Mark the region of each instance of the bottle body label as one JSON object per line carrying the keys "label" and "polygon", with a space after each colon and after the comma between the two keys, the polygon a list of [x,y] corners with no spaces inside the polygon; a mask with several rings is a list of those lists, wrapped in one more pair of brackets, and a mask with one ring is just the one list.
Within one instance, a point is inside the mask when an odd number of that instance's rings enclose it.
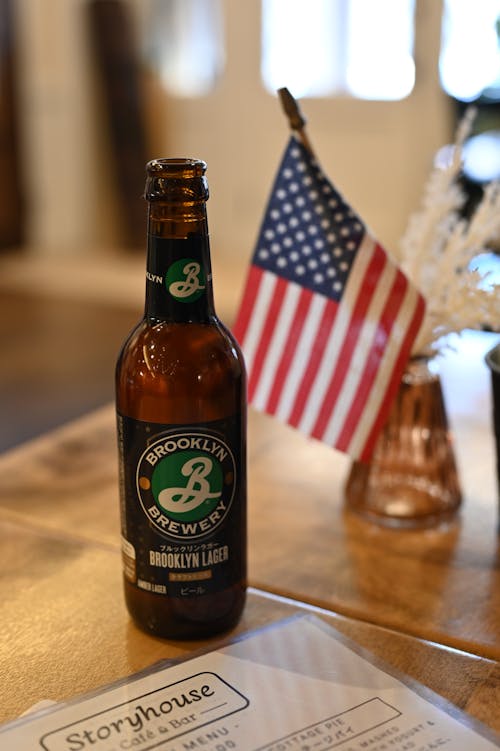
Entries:
{"label": "bottle body label", "polygon": [[244,486],[240,440],[241,426],[237,416],[201,425],[171,426],[145,422],[118,415],[118,428],[120,463],[120,483],[124,571],[127,579],[142,589],[171,597],[187,597],[213,593],[233,584],[244,576],[243,547],[245,517]]}

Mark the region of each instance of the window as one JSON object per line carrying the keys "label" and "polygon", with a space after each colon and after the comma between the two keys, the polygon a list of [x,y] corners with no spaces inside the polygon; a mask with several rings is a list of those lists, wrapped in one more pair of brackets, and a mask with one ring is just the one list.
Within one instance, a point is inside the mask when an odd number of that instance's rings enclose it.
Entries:
{"label": "window", "polygon": [[415,79],[415,68],[413,56],[414,0],[279,0],[262,0],[262,76],[267,89],[273,92],[286,85],[296,97],[322,97],[334,94],[342,94],[365,99],[391,100],[404,98],[412,92]]}
{"label": "window", "polygon": [[224,45],[221,0],[151,0],[145,29],[146,47],[145,54],[149,62],[158,72],[161,81],[167,91],[174,96],[188,97],[201,96],[210,92],[215,86],[224,66]]}
{"label": "window", "polygon": [[443,88],[451,96],[458,100],[466,102],[475,100],[487,89],[496,89],[496,98],[500,98],[500,58],[499,35],[500,0],[445,0],[444,9],[442,42],[440,60],[440,75]]}

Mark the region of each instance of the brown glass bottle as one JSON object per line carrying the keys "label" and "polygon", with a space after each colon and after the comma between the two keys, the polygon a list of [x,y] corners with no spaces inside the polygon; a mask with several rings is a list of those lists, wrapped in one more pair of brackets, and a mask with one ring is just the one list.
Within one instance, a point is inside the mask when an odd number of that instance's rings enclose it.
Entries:
{"label": "brown glass bottle", "polygon": [[206,202],[208,195],[204,161],[167,159],[148,162],[145,196],[149,204],[145,315],[123,345],[116,367],[116,387],[125,596],[128,610],[139,627],[162,637],[195,638],[226,630],[238,620],[244,605],[246,586],[246,382],[242,355],[234,338],[216,316],[213,300]]}

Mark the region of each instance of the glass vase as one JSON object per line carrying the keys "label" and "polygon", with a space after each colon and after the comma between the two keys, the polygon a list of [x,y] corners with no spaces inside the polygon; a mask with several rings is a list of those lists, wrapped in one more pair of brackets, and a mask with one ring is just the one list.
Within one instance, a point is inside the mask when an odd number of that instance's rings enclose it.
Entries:
{"label": "glass vase", "polygon": [[377,441],[371,460],[367,463],[353,461],[345,488],[346,504],[348,508],[380,524],[398,527],[431,526],[452,518],[460,506],[461,494],[454,454],[439,374],[433,370],[428,358],[412,358],[408,363],[388,419]]}

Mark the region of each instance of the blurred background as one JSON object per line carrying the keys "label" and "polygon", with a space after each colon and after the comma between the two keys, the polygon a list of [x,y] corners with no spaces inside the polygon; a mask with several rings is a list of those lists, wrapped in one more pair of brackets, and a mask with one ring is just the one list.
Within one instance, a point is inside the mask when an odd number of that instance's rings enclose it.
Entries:
{"label": "blurred background", "polygon": [[275,91],[285,85],[298,100],[308,121],[308,133],[323,168],[389,250],[396,247],[412,212],[417,209],[425,180],[440,149],[453,140],[457,122],[470,101],[479,108],[474,133],[467,146],[463,180],[472,205],[487,182],[500,176],[500,0],[99,0],[0,0],[0,451],[112,399],[114,364],[121,341],[142,313],[145,259],[144,163],[150,158],[168,156],[200,157],[207,162],[211,197],[208,205],[217,307],[222,318],[231,325],[264,209],[289,132]]}

